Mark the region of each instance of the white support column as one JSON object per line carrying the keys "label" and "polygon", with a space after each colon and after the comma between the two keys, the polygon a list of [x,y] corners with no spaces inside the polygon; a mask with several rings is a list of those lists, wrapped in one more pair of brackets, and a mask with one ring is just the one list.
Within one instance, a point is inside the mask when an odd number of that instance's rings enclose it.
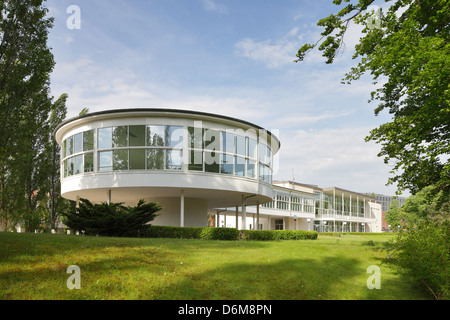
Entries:
{"label": "white support column", "polygon": [[236,229],[239,229],[238,224],[238,206],[236,206],[236,217],[235,215],[236,222],[235,220],[236,226],[235,224]]}
{"label": "white support column", "polygon": [[364,207],[363,205],[364,213],[364,218],[366,218],[366,204],[365,200],[367,199],[363,198]]}
{"label": "white support column", "polygon": [[257,209],[256,207],[257,211],[256,209],[257,217],[257,226],[256,230],[260,230],[260,226],[259,217],[260,219],[259,210],[259,201],[257,201]]}
{"label": "white support column", "polygon": [[183,227],[184,227],[184,190],[181,190],[180,205],[180,226]]}
{"label": "white support column", "polygon": [[108,190],[107,193],[107,204],[110,204],[111,202],[111,190]]}
{"label": "white support column", "polygon": [[242,230],[246,230],[246,200],[244,195],[242,195],[242,218],[241,222],[242,224],[241,228]]}

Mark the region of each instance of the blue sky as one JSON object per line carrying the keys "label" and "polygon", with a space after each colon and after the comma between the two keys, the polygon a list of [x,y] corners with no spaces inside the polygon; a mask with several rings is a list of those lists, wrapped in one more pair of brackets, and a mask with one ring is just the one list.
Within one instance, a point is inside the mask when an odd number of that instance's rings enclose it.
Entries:
{"label": "blue sky", "polygon": [[[49,43],[56,60],[51,86],[54,98],[63,93],[68,93],[68,117],[76,116],[85,106],[92,112],[109,109],[147,107],[195,110],[231,116],[255,123],[272,131],[278,135],[282,143],[274,180],[286,180],[295,177],[295,181],[327,187],[335,186],[355,191],[394,194],[395,186],[385,187],[391,168],[378,157],[379,145],[363,142],[370,130],[389,120],[386,114],[375,117],[373,112],[375,105],[368,102],[372,88],[370,79],[366,77],[350,85],[341,85],[340,80],[356,61],[352,60],[353,48],[360,35],[361,26],[352,26],[345,38],[346,47],[333,65],[327,65],[318,51],[312,52],[303,63],[294,63],[296,52],[303,43],[318,41],[321,30],[316,24],[318,20],[336,11],[338,7],[328,0],[150,0],[47,0],[46,5],[55,19],[54,26],[49,35]],[[73,11],[66,11],[73,4],[80,9],[80,29],[72,29],[67,26],[67,20],[73,18]]]}

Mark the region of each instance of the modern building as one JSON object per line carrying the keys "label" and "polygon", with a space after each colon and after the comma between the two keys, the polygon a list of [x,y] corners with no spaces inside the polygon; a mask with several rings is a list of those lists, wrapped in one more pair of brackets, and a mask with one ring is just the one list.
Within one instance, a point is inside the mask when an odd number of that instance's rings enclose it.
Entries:
{"label": "modern building", "polygon": [[158,202],[163,208],[160,215],[152,223],[156,225],[185,226],[206,226],[210,215],[216,216],[216,225],[238,227],[242,229],[297,229],[325,231],[355,231],[378,232],[382,230],[378,225],[381,205],[369,196],[336,188],[321,189],[317,187],[288,182],[272,183],[274,158],[280,147],[280,142],[274,134],[259,126],[236,118],[200,112],[170,109],[119,109],[81,115],[62,122],[54,131],[54,138],[61,147],[61,196],[76,201],[84,197],[95,203],[106,202],[123,202],[131,206],[141,199],[150,202]]}
{"label": "modern building", "polygon": [[328,188],[320,188],[314,185],[303,184],[291,181],[273,182],[273,192],[272,201],[264,204],[258,208],[254,206],[246,208],[247,216],[245,227],[239,216],[239,208],[216,209],[216,226],[235,227],[242,229],[257,229],[270,230],[284,229],[299,230],[314,230],[320,232],[381,232],[381,207],[374,197],[363,194],[334,187]]}

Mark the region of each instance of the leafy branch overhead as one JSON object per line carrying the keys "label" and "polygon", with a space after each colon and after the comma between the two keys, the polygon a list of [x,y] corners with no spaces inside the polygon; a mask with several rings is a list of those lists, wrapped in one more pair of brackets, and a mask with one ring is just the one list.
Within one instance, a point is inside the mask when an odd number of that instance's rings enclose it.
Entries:
{"label": "leafy branch overhead", "polygon": [[[365,141],[375,141],[381,145],[380,157],[384,157],[386,163],[393,163],[392,176],[389,180],[389,184],[397,183],[399,192],[408,189],[414,194],[424,187],[433,184],[437,185],[439,190],[450,192],[450,81],[450,46],[449,41],[450,15],[449,2],[444,0],[430,0],[426,1],[410,0],[384,1],[362,0],[352,3],[348,0],[336,0],[332,2],[339,6],[345,3],[344,7],[338,12],[318,21],[317,25],[323,27],[322,37],[314,44],[304,44],[298,51],[296,62],[302,62],[309,51],[317,47],[326,59],[326,63],[331,64],[343,46],[344,37],[351,21],[365,26],[359,42],[355,47],[354,59],[358,59],[358,63],[346,74],[343,80],[347,83],[357,80],[364,74],[369,73],[377,86],[371,93],[370,101],[378,101],[378,107],[374,110],[376,116],[386,109],[392,116],[392,121],[384,124],[372,130]],[[376,6],[380,9],[376,14],[370,9]],[[381,7],[386,7],[386,3],[391,4],[384,12]]]}

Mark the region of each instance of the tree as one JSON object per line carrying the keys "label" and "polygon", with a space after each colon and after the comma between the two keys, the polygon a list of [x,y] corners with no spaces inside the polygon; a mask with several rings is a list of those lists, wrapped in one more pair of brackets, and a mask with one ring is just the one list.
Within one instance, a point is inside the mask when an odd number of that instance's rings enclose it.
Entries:
{"label": "tree", "polygon": [[401,218],[410,226],[415,226],[420,224],[425,221],[429,221],[440,225],[446,221],[450,221],[450,197],[442,191],[438,191],[435,186],[427,186],[415,194],[407,198],[400,211]]}
{"label": "tree", "polygon": [[296,62],[302,61],[308,51],[319,45],[319,49],[327,59],[325,63],[333,63],[336,56],[343,46],[344,36],[352,20],[358,24],[365,24],[363,35],[355,48],[353,59],[359,59],[359,63],[344,76],[344,82],[350,83],[369,71],[376,85],[380,80],[383,84],[372,91],[370,101],[376,100],[380,102],[374,114],[379,115],[381,111],[386,110],[392,115],[392,121],[384,124],[372,130],[365,140],[381,144],[380,157],[384,157],[385,163],[394,162],[392,171],[393,177],[389,178],[388,184],[397,183],[398,193],[408,188],[413,195],[426,186],[436,185],[435,191],[450,193],[450,98],[449,82],[450,76],[450,48],[449,39],[450,19],[449,2],[445,0],[395,0],[389,7],[386,12],[378,11],[376,28],[372,22],[374,14],[367,10],[374,0],[358,0],[355,4],[348,0],[333,0],[336,5],[346,4],[337,14],[333,14],[319,21],[318,25],[324,28],[321,39],[315,44],[305,44],[299,49]]}
{"label": "tree", "polygon": [[49,166],[48,186],[50,198],[49,223],[50,230],[54,228],[59,215],[58,212],[68,209],[67,206],[70,206],[69,201],[61,197],[59,193],[60,189],[60,164],[61,159],[60,146],[58,145],[53,137],[53,133],[57,126],[66,118],[67,114],[66,102],[68,98],[68,94],[62,94],[53,104],[49,119],[50,133],[48,137],[49,141],[46,152],[48,159],[47,159]]}
{"label": "tree", "polygon": [[389,226],[390,226],[390,230],[397,230],[401,222],[401,218],[400,213],[401,215],[401,209],[399,206],[398,200],[393,200],[391,203],[389,210],[386,212],[385,219]]}
{"label": "tree", "polygon": [[46,17],[48,10],[42,6],[43,0],[1,0],[0,5],[0,157],[0,211],[1,223],[9,227],[26,218],[28,226],[35,225],[39,218],[36,213],[43,211],[38,208],[44,205],[44,190],[40,187],[45,177],[44,154],[43,150],[48,128],[46,121],[51,104],[49,94],[50,73],[54,66],[54,59],[47,45],[48,30],[52,27],[53,19]]}

